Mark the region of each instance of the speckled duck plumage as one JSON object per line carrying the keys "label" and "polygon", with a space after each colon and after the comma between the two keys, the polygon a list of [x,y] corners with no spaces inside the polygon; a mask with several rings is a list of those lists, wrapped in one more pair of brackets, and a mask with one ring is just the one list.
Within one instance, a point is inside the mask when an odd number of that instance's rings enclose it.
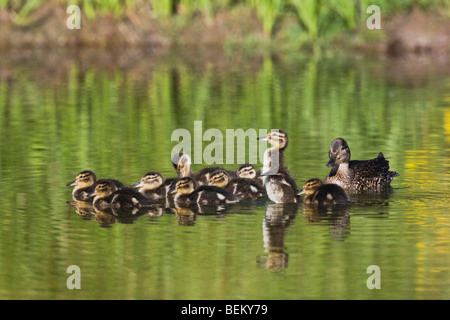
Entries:
{"label": "speckled duck plumage", "polygon": [[329,174],[324,181],[325,184],[335,183],[344,189],[350,192],[381,191],[389,187],[392,180],[400,174],[394,171],[389,171],[389,162],[384,156],[381,151],[376,158],[368,160],[350,160],[350,150],[346,141],[341,138],[336,138],[331,144],[329,152],[329,161],[327,165],[332,168]]}

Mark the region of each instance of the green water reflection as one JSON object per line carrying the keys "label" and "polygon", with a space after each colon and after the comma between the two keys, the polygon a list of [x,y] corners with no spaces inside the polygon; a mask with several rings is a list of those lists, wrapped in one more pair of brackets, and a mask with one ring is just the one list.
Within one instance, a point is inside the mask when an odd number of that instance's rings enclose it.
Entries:
{"label": "green water reflection", "polygon": [[[448,198],[450,162],[450,78],[439,65],[421,65],[416,62],[345,59],[275,59],[267,57],[244,63],[230,59],[213,63],[179,59],[158,60],[146,55],[125,62],[113,56],[94,64],[82,59],[65,59],[56,67],[46,60],[16,65],[3,63],[0,80],[0,299],[411,299],[449,299],[450,269]],[[141,216],[131,221],[110,220],[106,217],[80,214],[66,202],[71,200],[71,189],[65,186],[80,170],[91,169],[100,177],[114,177],[128,184],[136,182],[147,171],[159,171],[166,177],[175,176],[169,155],[177,142],[171,141],[172,131],[178,128],[193,130],[194,121],[202,121],[203,129],[216,128],[225,133],[226,129],[283,129],[289,133],[291,143],[286,151],[286,162],[299,184],[312,177],[326,177],[327,149],[334,138],[340,136],[348,140],[354,160],[372,158],[381,150],[389,159],[392,169],[400,173],[389,195],[364,197],[346,211],[330,218],[301,205],[279,206],[262,201],[231,206],[225,214],[191,216],[167,212]],[[78,265],[81,270],[81,290],[69,290],[66,286],[68,265]],[[369,290],[366,285],[369,265],[378,265],[381,270],[381,290]],[[236,169],[238,164],[226,164],[227,168]],[[194,164],[193,171],[203,166]]]}

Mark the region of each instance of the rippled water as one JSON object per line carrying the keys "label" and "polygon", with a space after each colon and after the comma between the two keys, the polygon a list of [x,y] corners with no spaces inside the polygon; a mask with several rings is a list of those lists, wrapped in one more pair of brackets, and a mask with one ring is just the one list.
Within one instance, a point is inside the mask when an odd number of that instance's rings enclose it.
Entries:
{"label": "rippled water", "polygon": [[[253,61],[161,59],[145,55],[129,56],[109,55],[97,61],[88,54],[56,60],[58,67],[32,51],[27,58],[36,54],[37,59],[12,58],[0,66],[0,299],[449,299],[449,219],[448,210],[450,131],[450,78],[436,62],[313,58],[283,59],[260,58]],[[167,178],[175,175],[170,159],[171,150],[178,142],[170,140],[174,129],[185,128],[193,135],[194,121],[202,121],[202,131],[216,127],[225,137],[226,129],[284,129],[291,137],[285,161],[300,186],[307,178],[327,176],[328,147],[335,137],[344,137],[350,145],[353,159],[370,159],[382,151],[389,159],[391,168],[399,173],[389,194],[353,197],[357,201],[346,210],[327,215],[302,205],[276,205],[266,200],[230,205],[223,214],[194,216],[167,210],[128,219],[91,214],[70,205],[71,189],[65,186],[80,170],[91,169],[101,178],[116,178],[131,186],[147,171],[159,171]],[[82,289],[67,289],[69,265],[80,266]],[[372,265],[379,266],[381,289],[367,289],[367,268]],[[239,164],[223,164],[231,170]],[[194,172],[207,164],[196,164]],[[203,140],[204,148],[212,142]]]}

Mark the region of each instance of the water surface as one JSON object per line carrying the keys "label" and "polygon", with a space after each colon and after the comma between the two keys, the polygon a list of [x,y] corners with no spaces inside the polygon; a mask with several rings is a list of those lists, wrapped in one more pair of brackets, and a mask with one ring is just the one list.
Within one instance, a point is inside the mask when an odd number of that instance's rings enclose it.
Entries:
{"label": "water surface", "polygon": [[[449,299],[450,270],[448,198],[450,162],[450,78],[436,62],[347,58],[335,59],[261,57],[251,62],[228,59],[210,62],[193,59],[160,58],[131,51],[124,55],[109,54],[99,59],[89,51],[74,56],[52,52],[48,58],[40,52],[29,52],[19,57],[12,55],[1,64],[0,86],[0,299]],[[300,186],[311,177],[326,177],[327,150],[333,138],[344,137],[350,145],[353,159],[370,159],[382,151],[400,176],[394,180],[390,194],[355,197],[352,207],[329,216],[321,214],[303,205],[277,205],[265,200],[229,206],[223,214],[189,216],[166,210],[129,219],[121,219],[87,213],[70,206],[71,188],[65,186],[80,170],[91,169],[101,178],[116,178],[131,186],[147,171],[159,171],[167,178],[175,175],[170,159],[171,150],[178,143],[170,140],[174,129],[184,128],[193,133],[194,121],[202,121],[203,131],[213,127],[225,134],[226,129],[282,129],[288,132],[290,139],[285,161]],[[81,271],[81,290],[69,290],[66,285],[69,265],[78,265]],[[380,266],[381,289],[368,290],[366,269],[372,265]],[[223,164],[231,170],[240,164]],[[194,171],[206,165],[195,164]]]}

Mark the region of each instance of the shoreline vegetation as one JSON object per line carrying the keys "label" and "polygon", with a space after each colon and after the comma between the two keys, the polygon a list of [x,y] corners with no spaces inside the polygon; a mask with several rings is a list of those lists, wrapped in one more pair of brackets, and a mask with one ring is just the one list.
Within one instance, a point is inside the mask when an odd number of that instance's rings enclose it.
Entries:
{"label": "shoreline vegetation", "polygon": [[[61,0],[43,1],[20,1],[0,0],[0,50],[55,48],[104,48],[108,49],[141,48],[154,53],[165,53],[180,49],[196,52],[202,50],[232,54],[238,52],[242,54],[267,53],[317,52],[329,51],[360,52],[366,55],[377,55],[400,56],[405,54],[449,56],[450,51],[450,6],[446,1],[436,0],[421,1],[407,0],[395,4],[386,0],[371,1],[365,0],[333,0],[327,1],[305,0],[222,0],[216,1],[204,0],[112,1],[65,1]],[[81,29],[69,29],[65,23],[71,14],[66,12],[68,6],[77,4],[81,10]],[[379,5],[381,29],[368,29],[366,22],[372,14],[365,11],[372,4]]]}

